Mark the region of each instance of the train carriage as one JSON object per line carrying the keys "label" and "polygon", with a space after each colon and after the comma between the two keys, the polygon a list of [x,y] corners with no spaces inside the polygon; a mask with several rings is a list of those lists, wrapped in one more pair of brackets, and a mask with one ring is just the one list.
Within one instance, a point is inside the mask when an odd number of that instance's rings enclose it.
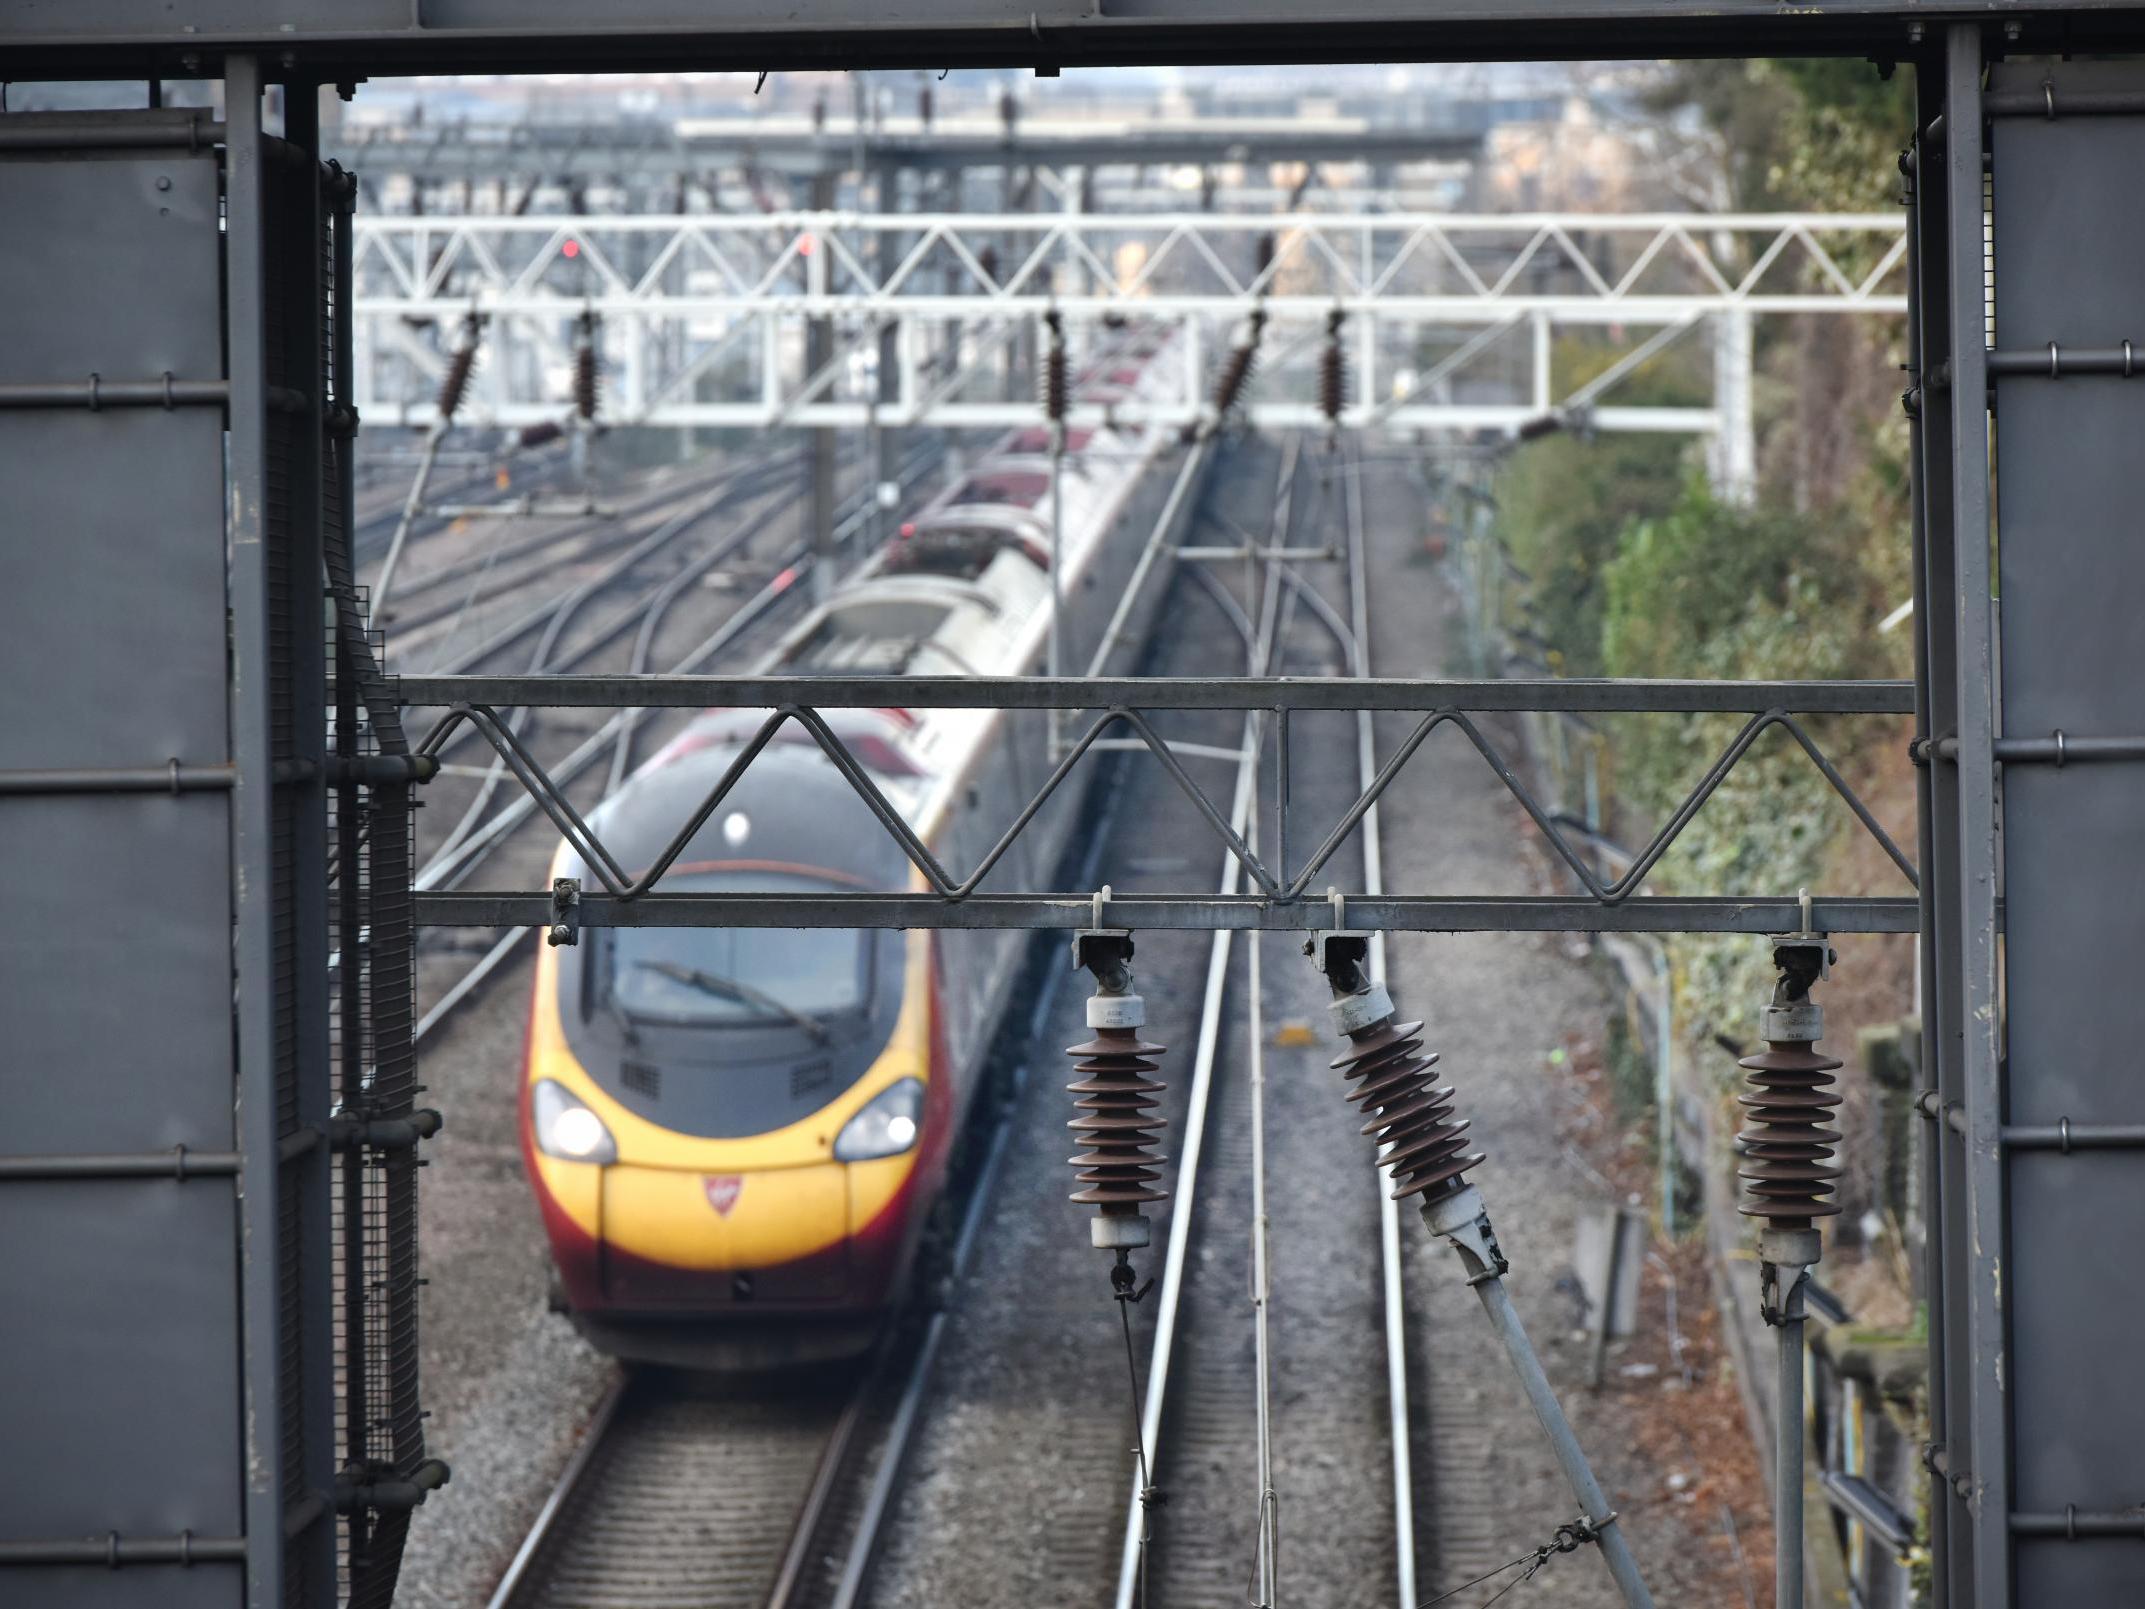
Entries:
{"label": "train carriage", "polygon": [[[641,1361],[751,1368],[850,1354],[867,1347],[900,1297],[1026,946],[1018,932],[622,928],[589,933],[577,947],[542,950],[533,986],[521,1102],[522,1147],[557,1269],[556,1297],[597,1347]],[[761,673],[1013,675],[1044,669],[1051,615],[1048,438],[1029,431],[1004,438],[794,629],[758,668]],[[807,735],[792,724],[760,754],[661,881],[662,889],[780,892],[921,887],[902,850]],[[829,723],[932,852],[959,875],[974,867],[1050,772],[1046,724],[990,711],[829,710]],[[1183,458],[1175,433],[1154,426],[1070,434],[1061,474],[1059,539],[1068,665],[1083,666],[1124,594]],[[594,816],[594,829],[630,871],[651,865],[722,778],[767,712],[711,709],[652,757]],[[1022,887],[1044,884],[1070,841],[1089,767],[1080,767],[1010,849],[1003,873]],[[1137,333],[1074,394],[1106,402],[1145,395],[1175,344]],[[562,844],[553,875],[586,876],[577,855]]]}

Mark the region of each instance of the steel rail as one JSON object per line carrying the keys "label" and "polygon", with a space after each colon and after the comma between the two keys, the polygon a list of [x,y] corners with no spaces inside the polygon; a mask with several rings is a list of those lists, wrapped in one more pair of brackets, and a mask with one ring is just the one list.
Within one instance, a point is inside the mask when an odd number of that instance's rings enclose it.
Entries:
{"label": "steel rail", "polygon": [[[1404,1609],[1416,1605],[1418,1588],[1406,1341],[1404,1264],[1399,1205],[1385,1185],[1384,1169],[1375,1163],[1370,1171],[1378,1206],[1395,1533],[1395,1572],[1397,1603]],[[1351,472],[1343,477],[1343,488],[1353,674],[1367,679],[1372,672],[1367,566],[1359,476]],[[1367,895],[1384,894],[1379,807],[1374,803],[1365,815],[1362,827],[1363,884]],[[1360,711],[1355,719],[1358,785],[1367,791],[1377,772],[1375,721],[1370,711]],[[1374,928],[1369,948],[1373,977],[1387,977],[1385,932]]]}
{"label": "steel rail", "polygon": [[[793,584],[815,563],[808,545],[799,545],[778,556],[776,577],[737,609],[712,634],[675,663],[668,674],[695,673],[782,599],[792,595]],[[477,863],[467,856],[472,847],[483,848],[538,809],[539,799],[526,793],[450,851],[441,850],[419,875],[416,888],[452,887]],[[606,742],[625,742],[657,711],[655,705],[621,709],[561,763],[555,784],[571,783]],[[652,639],[649,624],[676,597],[674,576],[647,599],[639,612],[642,627],[633,652],[638,656]],[[606,629],[603,642],[622,631],[635,612],[626,611]],[[920,454],[910,461],[918,477],[937,461],[934,455]],[[869,494],[859,493],[851,499],[851,516],[865,504]],[[754,525],[754,534],[765,529],[765,520]]]}
{"label": "steel rail", "polygon": [[634,1382],[631,1374],[621,1369],[600,1398],[581,1437],[488,1601],[488,1609],[510,1609],[526,1582],[533,1580],[534,1566],[562,1513],[566,1510],[617,1417],[618,1411]]}
{"label": "steel rail", "polygon": [[[628,1404],[663,1389],[652,1375],[622,1373],[598,1403],[594,1414],[488,1603],[488,1609],[511,1609],[551,1601],[546,1589],[550,1572],[556,1568],[555,1549],[578,1535],[565,1524],[587,1495],[599,1490],[608,1454],[615,1454],[629,1432]],[[869,1367],[857,1371],[839,1414],[819,1446],[812,1470],[779,1550],[773,1556],[765,1601],[771,1609],[783,1609],[795,1596],[808,1564],[811,1545],[854,1441],[879,1370]]]}
{"label": "steel rail", "polygon": [[[603,530],[600,523],[573,526],[551,535],[554,542],[585,538],[569,556],[575,559],[596,559],[643,540],[642,515],[662,521],[669,511],[697,496],[712,496],[709,514],[718,513],[732,497],[747,500],[767,496],[781,489],[780,465],[774,465],[687,483],[635,504],[613,516],[611,530]],[[428,673],[461,673],[544,626],[574,587],[547,595],[536,605],[442,663],[436,663]],[[542,580],[569,555],[553,555],[502,581],[495,579],[498,595],[505,595]],[[463,613],[473,599],[474,593],[451,609],[443,605],[421,618],[424,625]],[[406,631],[398,637],[406,650],[413,639],[429,641],[432,635]]]}
{"label": "steel rail", "polygon": [[[851,1609],[864,1596],[896,1489],[903,1474],[924,1400],[950,1317],[943,1304],[932,1312],[910,1359],[898,1403],[832,1598],[833,1609]],[[966,1276],[1015,1126],[1009,1110],[1000,1115],[988,1152],[972,1187],[951,1258],[950,1277],[956,1284]],[[1038,1026],[1057,990],[1055,972],[1043,991],[1034,1020]]]}
{"label": "steel rail", "polygon": [[[1196,1216],[1197,1186],[1220,1037],[1222,1010],[1233,938],[1230,929],[1216,927],[1211,936],[1182,1148],[1172,1184],[1173,1198],[1138,1436],[1144,1457],[1134,1466],[1114,1600],[1117,1609],[1135,1609],[1149,1535],[1142,1477],[1161,1468],[1162,1426],[1193,1222]],[[1247,828],[1256,802],[1261,711],[1245,710],[1230,818],[1231,829],[1239,838]],[[1269,566],[1262,592],[1259,627],[1245,642],[1253,668],[1270,666],[1279,638],[1277,623],[1282,591],[1278,566]],[[1278,535],[1285,533],[1298,459],[1293,450],[1283,469],[1270,520]],[[1218,883],[1221,898],[1233,897],[1245,869],[1234,854],[1225,855]],[[1108,925],[1104,915],[1091,905],[1092,925]]]}
{"label": "steel rail", "polygon": [[[901,1477],[946,1329],[952,1318],[950,1301],[935,1304],[920,1341],[911,1355],[901,1394],[836,1588],[832,1609],[852,1609],[867,1588],[893,1495]],[[950,1260],[948,1289],[959,1291],[971,1265],[1015,1129],[1014,1106],[1032,1070],[1025,1057],[1014,1077],[983,1163],[972,1185]],[[1067,972],[1053,966],[1046,971],[1025,1020],[1020,1042],[1028,1049],[1040,1044]],[[1091,883],[1101,851],[1112,837],[1123,795],[1120,788],[1104,800],[1087,840],[1077,879]]]}
{"label": "steel rail", "polygon": [[[615,585],[644,560],[670,546],[721,507],[731,494],[724,488],[705,496],[670,516],[591,576],[568,589],[553,605],[530,658],[529,673],[545,672],[564,632],[583,608]],[[476,826],[506,771],[505,761],[495,757],[463,814],[432,853],[434,860],[456,848]],[[714,566],[751,543],[780,512],[773,509],[725,534],[686,565],[688,574]],[[631,625],[638,622],[669,595],[661,585],[653,593],[621,611],[569,657],[568,663],[586,659]]]}
{"label": "steel rail", "polygon": [[[785,457],[766,463],[729,466],[715,475],[688,477],[649,496],[626,501],[603,516],[566,516],[516,508],[496,511],[501,519],[564,520],[557,528],[498,545],[405,581],[394,618],[397,643],[405,648],[431,635],[418,629],[454,616],[467,605],[449,599],[417,608],[410,600],[475,576],[486,575],[494,599],[554,576],[564,563],[597,559],[638,539],[646,518],[700,495],[725,491],[746,499],[776,490],[793,459]],[[461,665],[435,665],[436,670],[465,669],[482,653],[506,645],[510,638],[493,637],[488,647],[465,651]],[[517,621],[523,634],[543,617],[540,609]],[[517,568],[510,561],[531,560]]]}
{"label": "steel rail", "polygon": [[[1270,1237],[1266,1193],[1266,1079],[1261,936],[1253,935],[1247,946],[1246,1012],[1248,1032],[1253,1245],[1252,1254],[1258,1537],[1256,1579],[1259,1586],[1258,1603],[1271,1609],[1278,1603],[1279,1494],[1273,1475],[1270,1320]],[[1257,808],[1255,791],[1249,826],[1257,831]],[[1411,1593],[1400,1601],[1412,1606]]]}

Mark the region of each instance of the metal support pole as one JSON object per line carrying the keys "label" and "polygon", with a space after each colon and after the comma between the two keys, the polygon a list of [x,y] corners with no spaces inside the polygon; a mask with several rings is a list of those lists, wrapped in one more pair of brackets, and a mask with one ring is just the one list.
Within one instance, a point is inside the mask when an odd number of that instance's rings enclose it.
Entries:
{"label": "metal support pole", "polygon": [[1425,1224],[1453,1246],[1521,1384],[1522,1390],[1549,1440],[1554,1455],[1583,1512],[1608,1570],[1629,1609],[1652,1609],[1653,1598],[1640,1576],[1619,1525],[1551,1386],[1500,1275],[1508,1266],[1499,1249],[1481,1195],[1469,1184],[1422,1207]]}
{"label": "metal support pole", "polygon": [[[1063,674],[1064,616],[1062,526],[1062,471],[1066,440],[1065,412],[1069,401],[1068,360],[1061,317],[1053,310],[1046,315],[1048,342],[1043,389],[1045,409],[1050,429],[1049,472],[1049,548],[1050,610],[1046,657],[1048,672],[1052,677]],[[1054,764],[1061,753],[1062,711],[1052,711],[1049,717],[1049,750]]]}
{"label": "metal support pole", "polygon": [[[1950,570],[1949,487],[1940,470],[1949,456],[1949,414],[1929,382],[1944,360],[1949,327],[1943,267],[1946,260],[1945,187],[1927,131],[1942,109],[1942,74],[1926,61],[1916,68],[1916,135],[1906,160],[1909,286],[1908,339],[1911,387],[1903,402],[1910,416],[1913,613],[1917,741],[1952,728]],[[1938,921],[1939,891],[1951,888],[1956,861],[1939,835],[1952,815],[1956,767],[1916,766],[1920,921],[1916,957],[1921,1102],[1941,1104],[1940,1071],[1951,1059],[1941,1003],[1951,993]],[[1927,1308],[1928,1432],[1932,1447],[1945,1447],[1952,1399],[1948,1283],[1954,1280],[1945,1230],[1947,1201],[1956,1188],[1947,1163],[1948,1136],[1930,1131],[1919,1146],[1925,1233],[1920,1275]],[[1956,1572],[1952,1519],[1955,1496],[1950,1483],[1929,1470],[1926,1497],[1932,1609],[1949,1609]]]}
{"label": "metal support pole", "polygon": [[1677,1230],[1675,1195],[1676,1167],[1673,1072],[1674,981],[1672,964],[1665,940],[1654,953],[1658,990],[1655,1005],[1656,1100],[1658,1189],[1663,1237],[1673,1240]]}
{"label": "metal support pole", "polygon": [[[1371,1176],[1379,1207],[1383,1316],[1386,1343],[1387,1395],[1395,1533],[1396,1598],[1403,1607],[1417,1602],[1416,1538],[1406,1354],[1406,1318],[1399,1205],[1384,1186],[1383,1170],[1374,1166]],[[1351,673],[1364,677],[1372,675],[1372,647],[1368,597],[1367,546],[1361,473],[1348,473],[1342,481],[1350,613],[1349,659]],[[1364,817],[1362,844],[1364,891],[1373,895],[1384,893],[1380,812],[1375,803]],[[1359,710],[1356,715],[1357,785],[1367,790],[1378,771],[1375,719],[1368,710]],[[1386,975],[1385,933],[1376,930],[1370,940],[1369,957],[1375,976]],[[1351,469],[1360,470],[1360,456],[1353,454]]]}
{"label": "metal support pole", "polygon": [[[890,447],[887,420],[899,400],[897,378],[899,360],[897,326],[890,320],[881,323],[877,331],[874,388],[876,401],[869,429],[869,449],[873,487],[867,520],[869,546],[875,550],[888,539],[891,511],[879,501],[881,490],[890,484]],[[898,237],[888,230],[875,237],[874,271],[882,285],[891,277],[897,258]],[[884,214],[898,209],[898,171],[890,165],[881,165],[876,171],[877,206]]]}
{"label": "metal support pole", "polygon": [[1724,502],[1747,506],[1756,495],[1756,456],[1753,395],[1753,318],[1747,308],[1735,307],[1714,316],[1714,354],[1715,413],[1719,422],[1711,456],[1715,491]]}
{"label": "metal support pole", "polygon": [[[1277,1604],[1278,1494],[1273,1475],[1270,1400],[1271,1360],[1269,1337],[1269,1232],[1265,1185],[1265,1078],[1260,934],[1251,936],[1248,945],[1247,1005],[1250,1025],[1250,1073],[1253,1212],[1252,1289],[1256,1391],[1256,1431],[1258,1478],[1258,1606],[1271,1609]],[[1257,833],[1255,795],[1247,826]]]}
{"label": "metal support pole", "polygon": [[1970,1494],[1973,1609],[2006,1609],[2013,1602],[2010,1480],[2008,1332],[2003,1305],[2007,1255],[2003,1159],[2002,1026],[1996,910],[1999,852],[1994,741],[1995,644],[1991,576],[1991,512],[1985,316],[1987,298],[1980,28],[1966,22],[1950,27],[1946,42],[1943,165],[1949,232],[1951,485],[1957,704],[1956,905],[1938,920],[1956,930],[1959,1097],[1966,1127],[1954,1156],[1964,1172],[1965,1223],[1952,1226],[1973,1250],[1964,1265],[1966,1400],[1966,1443],[1951,1450],[1951,1469]]}
{"label": "metal support pole", "polygon": [[[836,548],[836,443],[833,429],[819,425],[811,430],[811,449],[808,455],[810,537],[814,559],[810,581],[814,600],[825,600],[838,580]],[[817,376],[833,357],[833,323],[827,316],[814,316],[807,320],[805,376]],[[829,280],[827,265],[831,247],[822,240],[807,261],[807,276],[813,296],[824,296]],[[813,208],[823,211],[833,207],[837,174],[823,170],[812,177]]]}
{"label": "metal support pole", "polygon": [[1776,1609],[1804,1609],[1804,1416],[1805,1318],[1804,1293],[1808,1275],[1806,1267],[1768,1264],[1783,1287],[1776,1324],[1777,1372],[1775,1459]]}
{"label": "metal support pole", "polygon": [[234,1039],[237,1056],[243,1252],[241,1303],[243,1340],[246,1600],[251,1609],[270,1609],[281,1602],[284,1575],[283,1452],[285,1425],[281,1370],[278,1146],[274,1075],[276,1049],[270,640],[267,544],[269,434],[265,393],[268,381],[266,139],[261,126],[262,75],[258,58],[235,54],[225,62],[227,364],[231,388],[227,458],[231,633],[230,708],[232,755],[240,777],[232,807]]}

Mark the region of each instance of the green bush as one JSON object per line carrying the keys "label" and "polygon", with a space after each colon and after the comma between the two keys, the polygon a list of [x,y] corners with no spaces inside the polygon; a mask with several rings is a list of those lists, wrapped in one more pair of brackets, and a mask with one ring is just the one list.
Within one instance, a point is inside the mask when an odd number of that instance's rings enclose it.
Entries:
{"label": "green bush", "polygon": [[[1606,675],[1771,680],[1827,680],[1869,675],[1882,655],[1874,631],[1878,599],[1857,559],[1849,524],[1834,517],[1727,506],[1694,480],[1668,514],[1631,525],[1606,571],[1601,654]],[[1663,859],[1650,886],[1694,892],[1746,891],[1786,895],[1818,883],[1832,837],[1848,816],[1792,735],[1775,727],[1758,740]],[[1617,730],[1615,793],[1628,814],[1621,835],[1633,844],[1646,842],[1732,740],[1744,717],[1630,717]],[[1762,946],[1733,939],[1680,946],[1679,1010],[1697,1031],[1748,1042],[1769,975]],[[1810,722],[1814,738],[1831,753],[1833,734]]]}

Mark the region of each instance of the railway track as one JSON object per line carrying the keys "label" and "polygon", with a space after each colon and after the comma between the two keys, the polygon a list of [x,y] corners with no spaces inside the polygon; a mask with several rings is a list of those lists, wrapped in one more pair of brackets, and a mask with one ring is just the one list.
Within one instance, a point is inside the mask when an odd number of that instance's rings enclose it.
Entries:
{"label": "railway track", "polygon": [[[1013,1120],[1001,1108],[955,1187],[962,1203],[959,1231],[944,1259],[941,1291],[926,1296],[872,1357],[845,1369],[816,1371],[776,1385],[657,1370],[624,1370],[596,1408],[579,1444],[488,1604],[493,1609],[852,1609],[866,1598],[882,1535],[917,1429],[949,1317],[944,1291],[965,1279],[993,1201]],[[1037,1021],[1051,1004],[1053,986],[1038,990]],[[1033,1021],[1019,1037],[1032,1042]]]}
{"label": "railway track", "polygon": [[[947,1300],[925,1306],[869,1369],[772,1396],[654,1374],[626,1378],[605,1402],[493,1602],[493,1609],[750,1603],[845,1608],[864,1602],[952,1325],[1004,1292],[964,1289],[964,1276],[1014,1125],[1000,1123],[967,1203]],[[1040,1541],[1054,1578],[1091,1600],[1117,1586],[1119,1604],[1234,1604],[1275,1601],[1259,1572],[1281,1573],[1269,1489],[1299,1495],[1301,1483],[1274,1479],[1269,1455],[1277,1443],[1300,1463],[1318,1436],[1349,1435],[1334,1451],[1358,1464],[1370,1455],[1356,1427],[1311,1424],[1300,1403],[1269,1413],[1264,1386],[1273,1355],[1248,1321],[1258,1315],[1222,1246],[1266,1216],[1251,1183],[1280,1158],[1304,1161],[1261,1122],[1267,1007],[1298,1008],[1312,981],[1218,935],[1197,999],[1203,1033],[1190,1059],[1189,1107],[1173,1134],[1180,1156],[1155,1317],[1157,1337],[1144,1369],[1152,1476],[1173,1498],[1144,1550],[1136,1494],[1123,1488],[1132,1426],[1123,1416],[1123,1357],[1114,1392],[1058,1430],[1059,1479],[1124,1493],[1091,1522],[1052,1526]],[[1413,1483],[1397,1241],[1378,1181],[1348,1152],[1363,1228],[1333,1228],[1333,1241],[1379,1242],[1382,1256],[1360,1295],[1388,1349],[1373,1377],[1386,1396],[1373,1415],[1391,1439],[1392,1505],[1373,1520],[1388,1562],[1374,1569],[1376,1598],[1414,1602]],[[1368,595],[1362,572],[1360,507],[1349,503],[1346,586],[1338,604],[1273,568],[1244,627],[1253,664],[1309,674],[1366,671]],[[1236,814],[1256,834],[1262,735],[1251,722],[1238,749]],[[1300,1057],[1303,1092],[1356,1140],[1319,1046]],[[1286,545],[1299,478],[1293,453],[1278,477],[1268,523],[1276,545]],[[1366,731],[1355,748],[1315,751],[1350,795],[1372,752]],[[1284,1267],[1314,1251],[1298,1241],[1278,1248]],[[1376,888],[1375,848],[1359,886]]]}
{"label": "railway track", "polygon": [[776,1594],[788,1561],[816,1530],[826,1484],[820,1473],[842,1465],[863,1407],[868,1370],[845,1382],[812,1381],[787,1389],[743,1388],[708,1377],[642,1371],[623,1375],[598,1408],[590,1429],[492,1601],[493,1609],[648,1609],[655,1605],[748,1606],[790,1601],[787,1591]]}
{"label": "railway track", "polygon": [[[1323,986],[1295,951],[1250,937],[1233,956],[1225,935],[1217,935],[1209,966],[1150,1354],[1143,1379],[1148,1478],[1167,1495],[1167,1507],[1146,1509],[1128,1492],[1115,1577],[1115,1604],[1232,1605],[1337,1594],[1345,1601],[1417,1602],[1414,1444],[1400,1226],[1382,1174],[1369,1168],[1331,1072]],[[1369,675],[1369,598],[1355,465],[1328,464],[1320,472],[1298,457],[1284,463],[1269,525],[1275,548],[1328,546],[1341,560],[1337,601],[1306,575],[1277,564],[1267,571],[1246,645],[1249,665],[1272,673]],[[1376,769],[1367,719],[1343,742],[1339,732],[1298,733],[1290,795],[1312,820],[1332,819]],[[1237,825],[1271,850],[1256,804],[1274,774],[1271,734],[1247,720],[1238,768]],[[1389,1472],[1382,1503],[1324,1497],[1318,1471],[1373,1460],[1381,1449]],[[1374,813],[1360,843],[1332,866],[1336,883],[1378,891],[1381,871]],[[1353,1356],[1364,1390],[1274,1391],[1273,1382]],[[1279,1019],[1309,1024],[1309,1047],[1273,1049],[1271,1027]],[[1283,1549],[1292,1518],[1304,1529]],[[1381,1359],[1362,1344],[1377,1335]]]}

